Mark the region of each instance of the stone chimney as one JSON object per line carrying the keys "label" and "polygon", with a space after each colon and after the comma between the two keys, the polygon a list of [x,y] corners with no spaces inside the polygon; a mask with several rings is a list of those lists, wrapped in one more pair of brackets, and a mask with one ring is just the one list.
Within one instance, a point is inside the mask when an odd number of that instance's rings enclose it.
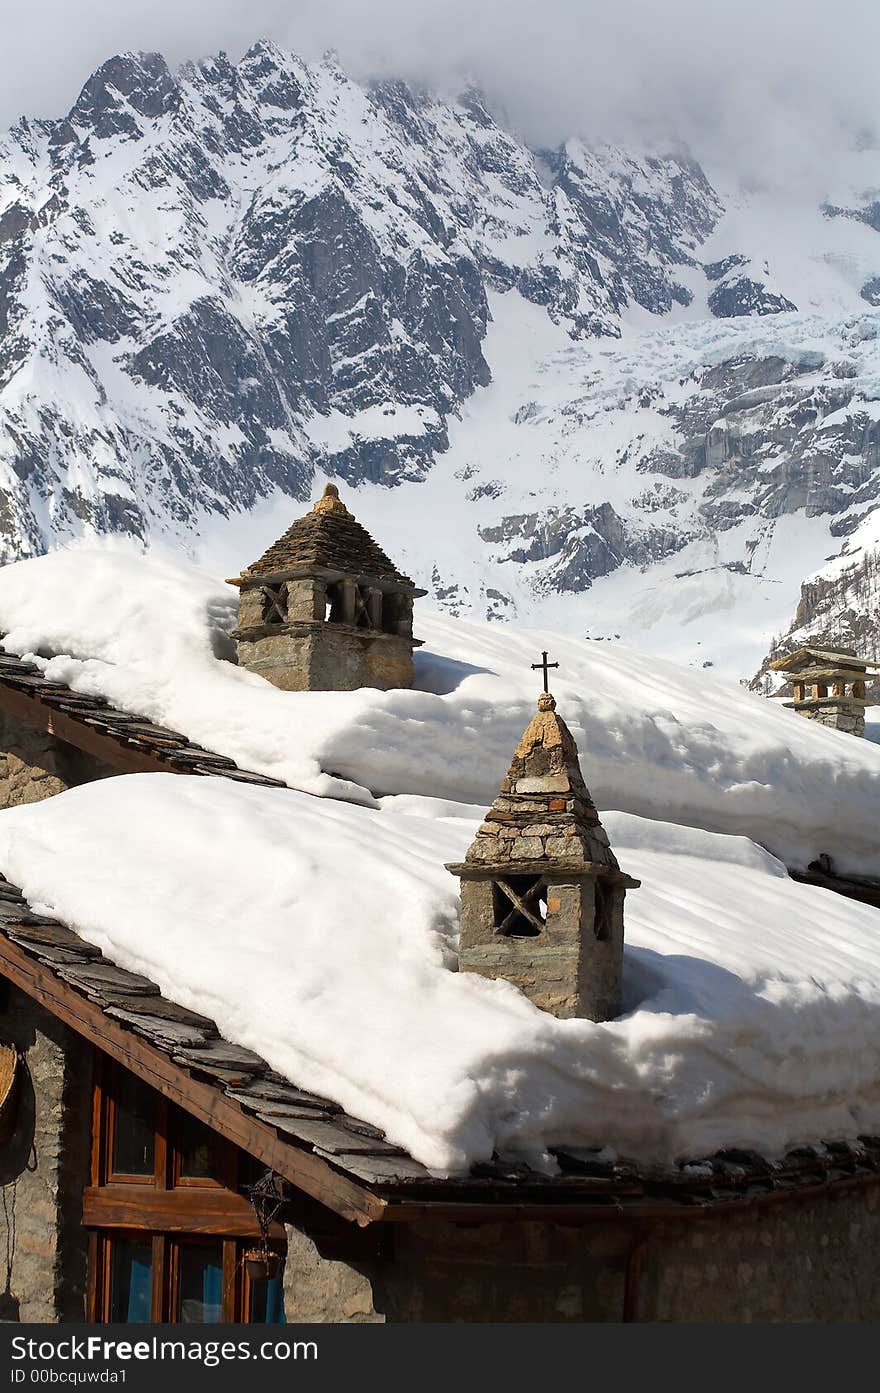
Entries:
{"label": "stone chimney", "polygon": [[240,587],[239,618],[236,634],[239,663],[285,690],[351,690],[363,687],[384,689],[413,686],[413,649],[420,644],[412,632],[414,598],[426,593],[399,571],[341,501],[335,484],[327,484],[322,498],[249,568],[229,583]]}
{"label": "stone chimney", "polygon": [[832,649],[804,647],[769,664],[770,669],[781,673],[790,685],[794,699],[783,703],[801,716],[842,732],[861,737],[865,735],[865,714],[867,707],[878,704],[868,693],[868,683],[875,681],[880,673],[880,663],[871,659],[859,658],[851,648]]}
{"label": "stone chimney", "polygon": [[623,952],[625,891],[641,883],[621,872],[583,779],[574,738],[556,711],[555,699],[546,691],[538,701],[538,711],[520,741],[498,797],[482,823],[463,863],[446,867],[461,879],[460,969],[505,979],[517,985],[537,1006],[561,1018],[577,1017],[600,1021],[619,1015]]}

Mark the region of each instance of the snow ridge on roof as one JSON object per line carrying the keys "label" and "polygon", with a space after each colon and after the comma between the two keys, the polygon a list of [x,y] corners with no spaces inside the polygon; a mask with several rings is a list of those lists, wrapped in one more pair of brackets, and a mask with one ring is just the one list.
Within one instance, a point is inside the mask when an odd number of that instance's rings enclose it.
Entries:
{"label": "snow ridge on roof", "polygon": [[385,553],[340,500],[336,486],[328,483],[321,498],[306,515],[297,519],[288,530],[255,562],[243,572],[239,580],[282,574],[300,569],[318,567],[354,575],[362,575],[382,580],[391,580],[410,588],[414,583],[397,569]]}

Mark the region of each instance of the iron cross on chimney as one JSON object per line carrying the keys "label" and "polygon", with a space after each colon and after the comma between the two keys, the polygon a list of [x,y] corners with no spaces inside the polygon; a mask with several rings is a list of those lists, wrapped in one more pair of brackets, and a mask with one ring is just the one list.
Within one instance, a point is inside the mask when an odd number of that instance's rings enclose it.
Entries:
{"label": "iron cross on chimney", "polygon": [[543,669],[544,683],[543,689],[545,693],[549,693],[548,678],[548,669],[553,668],[558,669],[560,663],[556,662],[548,662],[548,654],[546,650],[542,652],[542,662],[530,665],[533,670]]}

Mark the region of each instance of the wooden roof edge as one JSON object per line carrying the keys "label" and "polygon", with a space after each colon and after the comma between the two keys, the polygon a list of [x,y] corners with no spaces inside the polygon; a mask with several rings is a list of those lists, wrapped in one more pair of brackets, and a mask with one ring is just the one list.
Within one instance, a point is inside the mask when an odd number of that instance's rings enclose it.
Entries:
{"label": "wooden roof edge", "polygon": [[4,682],[0,672],[0,709],[29,725],[48,734],[117,769],[122,773],[155,772],[164,767],[157,755],[143,750],[126,747],[68,714],[54,709],[35,696],[27,695],[19,689]]}
{"label": "wooden roof edge", "polygon": [[217,1085],[195,1077],[188,1068],[176,1063],[168,1054],[107,1015],[101,1006],[62,980],[46,965],[4,936],[0,935],[0,972],[58,1019],[197,1119],[255,1157],[299,1189],[345,1219],[364,1226],[383,1218],[388,1203],[379,1195],[339,1171],[314,1152],[282,1140],[274,1128],[248,1112]]}
{"label": "wooden roof edge", "polygon": [[737,1191],[707,1197],[695,1203],[692,1196],[676,1201],[671,1194],[664,1198],[653,1199],[649,1196],[623,1201],[611,1193],[604,1202],[588,1195],[576,1198],[569,1192],[554,1201],[503,1198],[483,1200],[446,1199],[440,1200],[409,1198],[400,1190],[382,1189],[387,1205],[383,1220],[390,1223],[411,1223],[427,1219],[441,1219],[451,1222],[487,1222],[516,1219],[581,1224],[601,1222],[689,1221],[716,1217],[719,1213],[771,1206],[788,1201],[805,1200],[818,1193],[832,1193],[860,1186],[880,1183],[880,1170],[866,1169],[853,1174],[826,1174],[822,1179],[805,1167],[802,1181],[774,1187],[769,1179],[765,1189],[743,1188]]}

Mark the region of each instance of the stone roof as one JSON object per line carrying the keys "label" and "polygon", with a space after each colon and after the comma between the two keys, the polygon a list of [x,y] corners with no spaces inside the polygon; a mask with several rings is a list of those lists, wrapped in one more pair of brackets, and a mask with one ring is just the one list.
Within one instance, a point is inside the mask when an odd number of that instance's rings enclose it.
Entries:
{"label": "stone roof", "polygon": [[555,698],[546,692],[538,700],[538,710],[520,740],[499,793],[466,855],[465,867],[473,867],[535,861],[535,869],[553,862],[573,866],[592,867],[619,875],[619,867],[582,774],[576,745],[569,728],[557,713]]}
{"label": "stone roof", "polygon": [[[137,1058],[146,1058],[153,1087],[173,1077],[174,1097],[186,1107],[187,1077],[205,1100],[206,1085],[215,1128],[223,1132],[222,1115],[251,1118],[258,1137],[271,1138],[272,1165],[283,1178],[360,1224],[385,1217],[418,1218],[439,1202],[446,1214],[454,1201],[462,1214],[503,1210],[526,1219],[530,1208],[562,1214],[562,1206],[599,1211],[611,1218],[692,1217],[708,1208],[770,1202],[806,1191],[880,1180],[880,1137],[867,1134],[854,1141],[799,1147],[772,1161],[746,1150],[727,1150],[667,1165],[643,1165],[614,1155],[608,1149],[559,1144],[551,1148],[558,1170],[533,1169],[528,1161],[497,1157],[474,1166],[468,1176],[436,1177],[372,1125],[349,1115],[338,1105],[277,1074],[260,1055],[222,1038],[213,1021],[175,1003],[147,978],[118,966],[62,922],[32,909],[18,889],[0,877],[0,971],[87,1038],[137,1070]],[[96,1019],[107,1033],[95,1031]]]}
{"label": "stone roof", "polygon": [[241,576],[230,583],[237,584],[270,576],[281,576],[292,571],[322,569],[394,582],[412,588],[412,581],[399,571],[362,525],[356,520],[339,498],[337,486],[327,483],[322,497],[307,514],[300,518],[256,561],[242,572]]}
{"label": "stone roof", "polygon": [[858,657],[852,649],[844,648],[832,650],[804,646],[792,653],[769,663],[771,669],[779,671],[795,671],[811,660],[829,663],[841,663],[847,667],[867,669],[872,668],[880,668],[880,661]]}

